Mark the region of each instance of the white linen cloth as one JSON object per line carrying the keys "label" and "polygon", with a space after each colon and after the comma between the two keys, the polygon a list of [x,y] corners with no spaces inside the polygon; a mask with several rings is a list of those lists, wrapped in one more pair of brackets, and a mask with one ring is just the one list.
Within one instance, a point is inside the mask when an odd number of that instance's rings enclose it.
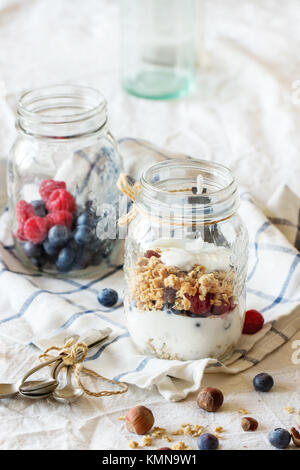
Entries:
{"label": "white linen cloth", "polygon": [[[191,97],[173,101],[154,101],[139,100],[122,92],[119,82],[118,27],[118,0],[51,0],[1,0],[0,5],[0,94],[5,89],[6,104],[0,104],[0,192],[5,203],[4,172],[5,160],[14,136],[12,109],[20,92],[40,86],[65,82],[84,84],[100,89],[107,98],[111,129],[116,137],[133,136],[151,141],[163,148],[223,163],[233,168],[240,184],[250,190],[264,210],[267,204],[272,216],[288,217],[289,209],[269,199],[284,182],[300,197],[299,185],[300,119],[297,83],[300,67],[299,0],[280,2],[276,0],[205,0],[205,42],[208,66],[199,72],[197,92]],[[125,414],[132,405],[143,404],[151,408],[158,424],[170,430],[177,429],[181,423],[203,424],[208,431],[213,432],[216,426],[222,425],[225,431],[220,442],[222,449],[271,449],[266,435],[270,429],[281,426],[288,429],[295,421],[295,415],[283,411],[287,405],[299,409],[299,362],[292,361],[292,355],[297,357],[298,332],[290,341],[253,367],[235,375],[204,374],[203,385],[221,388],[225,396],[225,404],[217,414],[203,412],[195,406],[195,394],[190,394],[183,402],[169,403],[157,392],[131,386],[127,394],[101,400],[86,397],[72,405],[59,405],[50,399],[42,401],[10,400],[0,401],[0,421],[6,425],[0,427],[0,449],[128,449],[128,443],[132,438],[118,417]],[[38,352],[35,348],[21,345],[0,336],[0,382],[19,380],[25,368],[29,370]],[[252,377],[263,370],[272,373],[276,385],[270,394],[253,393]],[[241,407],[246,408],[260,423],[256,433],[241,432],[240,417],[237,411]],[[163,440],[155,440],[149,449],[167,445]],[[280,229],[288,236],[294,229],[281,224]],[[195,440],[184,437],[185,442],[196,449]]]}
{"label": "white linen cloth", "polygon": [[[0,335],[23,344],[31,343],[41,349],[54,345],[63,345],[63,338],[73,333],[81,335],[90,328],[112,327],[113,331],[109,339],[87,360],[88,366],[104,376],[146,388],[155,386],[166,399],[174,401],[183,399],[189,393],[199,388],[206,367],[215,372],[237,373],[257,363],[267,355],[289,340],[300,328],[300,317],[299,313],[300,299],[298,293],[300,282],[300,256],[297,250],[280,231],[281,226],[289,225],[293,230],[289,240],[298,242],[298,220],[295,224],[300,207],[298,198],[285,188],[279,197],[280,203],[294,209],[295,214],[290,214],[291,220],[286,218],[268,219],[256,205],[248,190],[241,193],[241,214],[248,228],[250,239],[250,258],[247,288],[248,292],[247,306],[261,311],[264,315],[266,323],[263,330],[254,335],[243,335],[231,358],[223,364],[210,358],[194,361],[164,360],[140,354],[129,337],[122,306],[107,312],[97,302],[97,290],[112,286],[121,293],[123,289],[123,276],[119,265],[103,277],[91,280],[73,279],[51,279],[40,276],[27,274],[20,264],[14,252],[7,222],[9,215],[7,210],[2,217],[0,233],[1,244],[0,315]],[[150,143],[131,139],[122,139],[120,146],[126,162],[130,166],[136,162],[143,162],[144,167],[151,162],[173,157],[160,149],[155,149]]]}

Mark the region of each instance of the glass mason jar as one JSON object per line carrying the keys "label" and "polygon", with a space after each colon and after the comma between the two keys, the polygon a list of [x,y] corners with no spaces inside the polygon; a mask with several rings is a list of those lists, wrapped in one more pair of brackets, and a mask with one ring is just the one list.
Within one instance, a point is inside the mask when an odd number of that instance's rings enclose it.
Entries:
{"label": "glass mason jar", "polygon": [[133,95],[145,98],[160,99],[176,98],[184,95],[194,89],[196,70],[197,48],[201,47],[200,41],[202,28],[201,17],[202,13],[201,8],[202,0],[137,0],[122,0],[121,22],[122,76],[122,83],[125,90]]}
{"label": "glass mason jar", "polygon": [[237,213],[239,198],[236,183],[229,169],[219,164],[198,160],[168,160],[152,166],[143,173],[140,182],[140,189],[137,193],[133,219],[129,225],[125,248],[125,272],[127,283],[125,306],[129,332],[138,349],[143,353],[167,359],[190,360],[208,357],[223,359],[230,356],[241,335],[245,309],[245,286],[248,252],[248,239],[246,227]]}
{"label": "glass mason jar", "polygon": [[116,184],[122,165],[116,142],[108,130],[105,98],[96,90],[81,86],[59,85],[27,92],[20,99],[18,103],[16,126],[19,134],[11,151],[8,168],[9,209],[11,214],[12,232],[19,257],[28,269],[51,275],[67,276],[79,276],[102,272],[117,261],[122,243],[116,239],[116,209],[119,197]]}

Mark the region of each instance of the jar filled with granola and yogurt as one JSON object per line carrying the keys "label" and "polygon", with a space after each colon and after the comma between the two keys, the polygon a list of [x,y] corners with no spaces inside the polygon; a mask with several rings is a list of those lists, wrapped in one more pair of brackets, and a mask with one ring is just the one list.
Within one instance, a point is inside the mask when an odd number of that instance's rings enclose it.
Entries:
{"label": "jar filled with granola and yogurt", "polygon": [[245,283],[248,253],[248,240],[247,229],[237,213],[239,202],[237,184],[230,170],[222,165],[202,160],[169,160],[151,166],[143,174],[139,183],[133,190],[135,203],[131,213],[126,242],[125,269],[127,288],[125,299],[125,308],[130,336],[140,352],[166,359],[191,360],[209,357],[223,359],[230,356],[241,335],[245,309]]}

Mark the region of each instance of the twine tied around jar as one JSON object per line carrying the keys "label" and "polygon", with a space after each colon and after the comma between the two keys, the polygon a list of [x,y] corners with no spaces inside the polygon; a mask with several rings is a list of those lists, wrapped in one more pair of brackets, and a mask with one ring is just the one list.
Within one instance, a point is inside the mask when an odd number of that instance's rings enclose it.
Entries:
{"label": "twine tied around jar", "polygon": [[137,210],[136,207],[136,197],[137,193],[141,188],[140,182],[136,182],[132,187],[128,182],[127,176],[125,173],[121,173],[118,179],[117,184],[118,189],[125,195],[129,197],[133,203],[133,206],[129,212],[119,218],[118,223],[120,225],[124,225],[129,223],[135,218]]}
{"label": "twine tied around jar", "polygon": [[[112,379],[109,379],[88,368],[84,367],[82,363],[86,357],[88,352],[88,346],[83,342],[77,342],[71,337],[62,348],[56,346],[52,346],[48,348],[39,356],[39,360],[48,359],[54,356],[49,355],[49,351],[58,351],[57,359],[61,359],[65,365],[73,368],[74,378],[79,388],[86,394],[90,396],[97,397],[116,395],[126,393],[129,387],[125,383],[116,381]],[[115,391],[108,391],[104,390],[99,392],[92,392],[83,385],[81,378],[81,374],[83,374],[91,376],[121,387],[121,390]]]}

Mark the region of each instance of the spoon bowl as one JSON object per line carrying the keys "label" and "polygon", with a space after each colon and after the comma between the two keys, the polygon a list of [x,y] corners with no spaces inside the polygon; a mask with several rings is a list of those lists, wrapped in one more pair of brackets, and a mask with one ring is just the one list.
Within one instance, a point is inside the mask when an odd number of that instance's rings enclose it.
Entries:
{"label": "spoon bowl", "polygon": [[[23,379],[16,383],[4,383],[0,384],[0,399],[5,398],[11,398],[16,396],[20,393],[23,397],[35,399],[45,398],[51,395],[56,388],[58,384],[57,380],[54,377],[53,380],[35,380],[27,381],[28,378],[36,372],[49,365],[55,363],[53,369],[54,370],[58,364],[61,364],[63,358],[63,354],[58,356],[40,364],[27,372]],[[107,338],[110,334],[112,330],[109,327],[102,330],[93,329],[93,334],[89,336],[84,340],[89,348],[95,347]],[[72,335],[64,339],[66,341],[71,338],[75,341],[79,340],[79,335]]]}
{"label": "spoon bowl", "polygon": [[42,394],[49,393],[54,391],[58,385],[58,381],[56,380],[51,380],[47,381],[30,381],[26,382],[19,387],[19,389],[20,393],[25,394],[31,394],[29,393],[38,394]]}
{"label": "spoon bowl", "polygon": [[33,400],[42,399],[46,398],[51,396],[53,392],[41,393],[36,393],[38,394],[33,393],[33,392],[29,394],[30,393],[23,393],[23,392],[19,390],[20,395],[25,398]]}
{"label": "spoon bowl", "polygon": [[[70,403],[75,401],[79,399],[83,395],[83,391],[78,387],[74,387],[72,383],[72,367],[67,367],[67,384],[63,388],[54,390],[53,394],[53,398],[58,401],[65,403]],[[56,379],[61,369],[66,366],[62,363],[55,367],[53,375]]]}

